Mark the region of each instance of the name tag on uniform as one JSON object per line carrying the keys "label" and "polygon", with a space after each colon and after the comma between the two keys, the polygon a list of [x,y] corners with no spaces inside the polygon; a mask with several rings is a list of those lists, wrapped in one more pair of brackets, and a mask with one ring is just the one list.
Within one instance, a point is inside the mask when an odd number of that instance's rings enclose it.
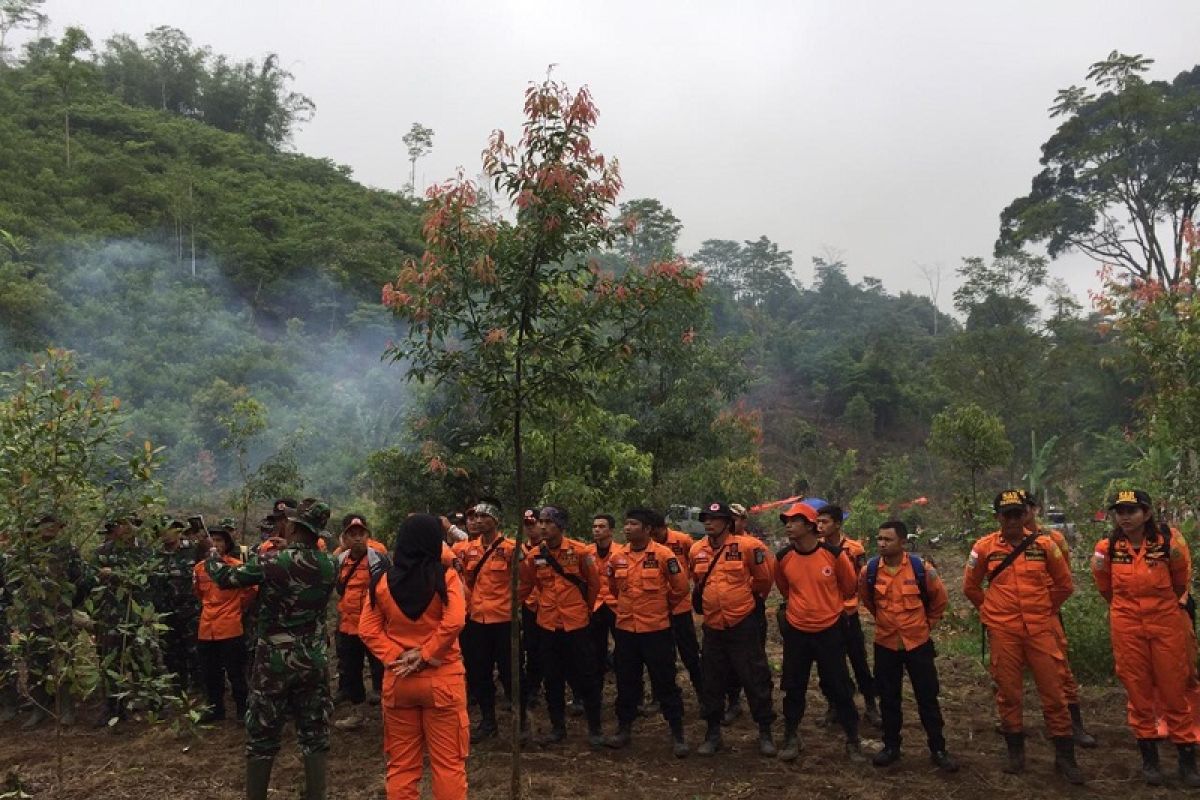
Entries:
{"label": "name tag on uniform", "polygon": [[539,567],[548,566],[548,561],[545,557],[538,556],[534,558],[534,564]]}

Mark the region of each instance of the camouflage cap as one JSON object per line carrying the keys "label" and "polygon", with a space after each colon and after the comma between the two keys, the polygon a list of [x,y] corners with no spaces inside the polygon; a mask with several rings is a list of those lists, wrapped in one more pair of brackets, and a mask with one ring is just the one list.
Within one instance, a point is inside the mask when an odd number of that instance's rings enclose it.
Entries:
{"label": "camouflage cap", "polygon": [[322,531],[327,524],[331,515],[331,511],[328,505],[314,498],[306,498],[299,504],[298,509],[301,513],[309,513],[313,519],[319,521],[319,527]]}
{"label": "camouflage cap", "polygon": [[287,512],[287,519],[301,526],[314,535],[319,535],[323,529],[323,523],[321,517],[322,509],[325,513],[325,519],[328,518],[328,507],[323,503],[318,503],[304,510],[290,508]]}
{"label": "camouflage cap", "polygon": [[218,524],[223,528],[231,531],[237,528],[236,520],[232,516],[221,517]]}

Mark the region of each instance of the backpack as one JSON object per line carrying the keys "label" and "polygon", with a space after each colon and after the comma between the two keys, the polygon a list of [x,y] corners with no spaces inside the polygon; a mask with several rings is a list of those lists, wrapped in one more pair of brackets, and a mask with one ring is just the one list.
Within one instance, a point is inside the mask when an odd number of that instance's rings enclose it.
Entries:
{"label": "backpack", "polygon": [[[928,611],[930,603],[927,586],[926,569],[924,562],[918,555],[909,554],[909,560],[912,567],[921,600],[924,607]],[[871,600],[871,605],[873,610],[875,591],[880,563],[880,556],[875,556],[870,559],[865,567],[868,596]]]}

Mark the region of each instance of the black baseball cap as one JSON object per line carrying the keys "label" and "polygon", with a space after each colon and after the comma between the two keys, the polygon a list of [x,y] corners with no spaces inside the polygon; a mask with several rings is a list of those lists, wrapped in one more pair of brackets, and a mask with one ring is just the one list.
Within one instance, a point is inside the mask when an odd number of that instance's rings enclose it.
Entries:
{"label": "black baseball cap", "polygon": [[1148,509],[1152,509],[1152,500],[1148,493],[1142,490],[1130,490],[1126,489],[1117,492],[1109,506],[1109,510],[1113,510],[1123,506],[1138,506]]}
{"label": "black baseball cap", "polygon": [[710,518],[715,519],[724,518],[732,521],[736,516],[728,504],[720,502],[713,502],[700,512],[699,519],[702,523]]}

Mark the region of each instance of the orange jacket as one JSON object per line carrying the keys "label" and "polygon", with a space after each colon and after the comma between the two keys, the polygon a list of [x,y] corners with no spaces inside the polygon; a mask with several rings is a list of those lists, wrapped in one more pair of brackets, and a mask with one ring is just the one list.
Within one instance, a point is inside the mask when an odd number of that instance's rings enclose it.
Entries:
{"label": "orange jacket", "polygon": [[[838,544],[849,559],[857,575],[861,573],[866,564],[867,559],[865,546],[857,540],[849,538],[843,535],[840,543]],[[857,591],[854,596],[845,602],[844,609],[847,613],[856,613],[858,609],[858,596]]]}
{"label": "orange jacket", "polygon": [[595,558],[598,572],[601,577],[599,590],[593,605],[593,611],[599,610],[602,605],[607,605],[616,612],[617,600],[610,590],[607,578],[609,561],[615,552],[622,547],[615,542],[610,542],[610,546],[606,554],[601,556],[597,546],[594,542],[588,545],[590,551]]}
{"label": "orange jacket", "polygon": [[[678,560],[686,578],[691,574],[690,565],[690,551],[696,540],[688,534],[674,529],[668,529],[665,540],[660,543],[672,550]],[[672,609],[672,615],[677,615],[682,613],[693,614],[690,592],[683,599],[676,603]]]}
{"label": "orange jacket", "polygon": [[616,605],[616,628],[635,633],[655,632],[669,628],[672,609],[681,599],[689,596],[689,584],[679,560],[667,546],[650,541],[643,550],[635,550],[630,546],[614,546],[609,555],[607,566],[607,583]]}
{"label": "orange jacket", "polygon": [[[445,574],[447,599],[445,603],[435,594],[425,611],[418,620],[409,619],[396,604],[389,589],[386,575],[377,583],[374,606],[369,601],[364,604],[359,623],[359,636],[372,654],[384,664],[383,694],[386,704],[404,693],[404,682],[419,678],[465,675],[459,643],[459,634],[465,625],[466,609],[461,579],[456,569],[447,568]],[[422,659],[431,663],[416,674],[405,678],[398,677],[388,666],[405,652],[419,647]]]}
{"label": "orange jacket", "polygon": [[978,540],[972,548],[964,573],[963,594],[980,610],[982,622],[988,627],[1013,632],[1038,633],[1053,629],[1057,624],[1057,611],[1073,591],[1071,571],[1061,552],[1049,537],[1041,535],[985,590],[982,583],[991,570],[998,566],[1013,549],[997,531]]}
{"label": "orange jacket", "polygon": [[[204,561],[195,565],[193,575],[193,591],[202,604],[197,639],[204,641],[216,641],[243,636],[242,616],[252,603],[257,592],[257,586],[234,589],[221,589],[212,581],[204,567]],[[240,566],[243,562],[231,556],[224,556],[223,561],[230,566]]]}
{"label": "orange jacket", "polygon": [[[509,622],[511,618],[511,588],[510,584],[515,543],[497,531],[494,550],[477,538],[460,543],[462,547],[458,549],[468,590],[468,618],[479,623],[492,623]],[[482,557],[491,550],[485,562]]]}
{"label": "orange jacket", "polygon": [[1136,625],[1151,623],[1157,617],[1179,613],[1191,582],[1190,554],[1185,539],[1178,530],[1172,529],[1169,547],[1160,534],[1146,541],[1136,551],[1125,536],[1118,537],[1111,553],[1109,539],[1103,539],[1097,543],[1092,560],[1092,573],[1098,589],[1109,603],[1111,624]]}
{"label": "orange jacket", "polygon": [[857,577],[853,564],[844,552],[821,542],[811,551],[803,554],[790,545],[780,551],[774,580],[787,604],[786,616],[789,626],[804,632],[813,633],[825,630],[838,623],[844,611],[846,600],[857,592]]}
{"label": "orange jacket", "polygon": [[337,606],[339,615],[338,631],[350,635],[357,635],[359,618],[373,572],[381,568],[382,560],[379,556],[386,556],[387,550],[383,544],[373,539],[367,539],[367,552],[357,564],[347,549],[337,554],[335,559],[338,569],[336,585],[340,595]]}
{"label": "orange jacket", "polygon": [[[539,593],[537,607],[537,625],[543,629],[571,631],[586,627],[599,590],[600,579],[595,560],[585,543],[563,537],[559,547],[552,550],[545,541],[522,560],[520,570],[520,598],[523,602],[536,588]],[[548,555],[556,560],[565,574],[583,582],[582,589],[569,579],[560,576],[550,565]]]}
{"label": "orange jacket", "polygon": [[1055,528],[1051,527],[1042,526],[1039,520],[1035,519],[1030,525],[1026,525],[1026,530],[1033,533],[1049,537],[1060,550],[1066,559],[1068,564],[1070,564],[1070,552],[1069,545],[1063,532]]}
{"label": "orange jacket", "polygon": [[[705,582],[703,593],[704,625],[714,629],[726,629],[739,623],[755,609],[755,596],[764,598],[770,593],[772,580],[767,550],[764,544],[755,537],[730,533],[726,535],[724,547],[714,547],[710,536],[695,542],[690,551],[689,558],[692,581],[699,581],[712,570],[712,577]],[[713,565],[713,557],[716,550],[720,550],[719,563]]]}
{"label": "orange jacket", "polygon": [[944,584],[934,567],[927,563],[925,567],[925,580],[930,608],[925,608],[909,556],[905,553],[898,568],[894,573],[881,559],[876,577],[874,593],[870,594],[865,569],[859,572],[859,598],[876,619],[874,643],[891,650],[914,650],[929,640],[931,630],[943,617],[948,604],[948,595]]}

